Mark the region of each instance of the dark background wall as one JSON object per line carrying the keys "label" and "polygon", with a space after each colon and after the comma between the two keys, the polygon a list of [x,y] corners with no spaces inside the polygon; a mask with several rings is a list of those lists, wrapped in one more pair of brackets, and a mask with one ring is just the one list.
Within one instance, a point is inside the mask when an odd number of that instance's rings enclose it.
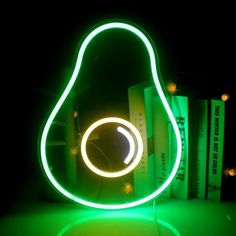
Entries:
{"label": "dark background wall", "polygon": [[41,123],[51,105],[52,97],[60,91],[65,69],[72,64],[72,56],[79,40],[87,29],[101,20],[116,18],[131,20],[139,24],[148,31],[155,43],[159,44],[159,53],[162,76],[167,77],[175,77],[180,89],[192,93],[198,93],[208,98],[220,96],[222,92],[227,92],[232,96],[227,105],[227,126],[225,155],[229,163],[235,164],[234,145],[229,144],[235,133],[235,70],[234,66],[235,44],[234,27],[235,17],[232,6],[216,4],[210,5],[203,4],[175,5],[168,3],[164,6],[157,2],[152,4],[135,1],[118,1],[117,3],[91,2],[86,2],[82,4],[58,3],[54,5],[42,4],[14,4],[4,7],[5,14],[1,16],[3,25],[1,29],[3,66],[2,73],[2,128],[4,130],[1,159],[1,180],[4,192],[2,204],[4,209],[15,199],[27,181],[35,182],[35,188],[42,177],[37,158],[37,140]]}

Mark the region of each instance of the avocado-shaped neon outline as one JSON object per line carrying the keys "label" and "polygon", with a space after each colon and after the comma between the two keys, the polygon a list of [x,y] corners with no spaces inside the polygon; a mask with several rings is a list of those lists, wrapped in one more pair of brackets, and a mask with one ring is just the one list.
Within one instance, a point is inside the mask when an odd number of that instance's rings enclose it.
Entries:
{"label": "avocado-shaped neon outline", "polygon": [[[131,123],[123,119],[115,117],[108,117],[99,120],[95,122],[91,125],[89,127],[84,134],[82,138],[81,145],[81,150],[82,158],[89,169],[93,171],[95,173],[101,176],[112,178],[119,177],[127,174],[133,170],[139,163],[141,159],[143,151],[143,147],[142,138],[139,132],[135,126]],[[123,125],[129,128],[133,133],[136,138],[137,142],[137,152],[135,156],[134,155],[135,150],[135,146],[133,138],[129,132],[125,129],[121,127],[117,128],[118,132],[120,132],[128,139],[130,146],[130,150],[128,156],[124,159],[125,164],[128,164],[131,160],[133,157],[133,162],[128,166],[122,170],[110,172],[102,170],[93,165],[88,156],[86,151],[86,147],[87,141],[90,135],[97,127],[107,123],[118,123]]]}
{"label": "avocado-shaped neon outline", "polygon": [[[154,48],[149,40],[144,33],[137,28],[127,23],[119,22],[111,22],[100,25],[87,35],[82,44],[79,51],[74,70],[69,82],[61,96],[50,114],[43,129],[40,142],[40,155],[42,166],[47,177],[53,186],[63,195],[69,199],[73,201],[89,207],[104,209],[120,209],[132,207],[145,203],[155,198],[167,188],[174,178],[177,172],[181,159],[181,152],[182,146],[180,134],[176,121],[169,105],[166,99],[160,83],[157,68],[155,55]],[[73,86],[78,76],[82,62],[85,51],[90,42],[100,33],[111,29],[117,29],[126,30],[132,33],[136,36],[142,41],[146,48],[149,56],[151,67],[151,71],[154,83],[161,100],[173,127],[177,143],[176,158],[173,168],[169,176],[163,184],[159,188],[149,195],[141,199],[136,200],[128,203],[116,204],[102,204],[88,201],[77,196],[71,193],[61,186],[61,185],[56,179],[51,172],[47,161],[46,150],[46,142],[48,133],[51,125],[55,117],[69,93]]]}

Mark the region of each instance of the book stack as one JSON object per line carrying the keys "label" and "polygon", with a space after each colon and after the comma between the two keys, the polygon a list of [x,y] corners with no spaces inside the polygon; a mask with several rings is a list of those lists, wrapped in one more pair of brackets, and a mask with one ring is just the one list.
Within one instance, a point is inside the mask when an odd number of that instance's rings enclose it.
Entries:
{"label": "book stack", "polygon": [[[222,174],[223,162],[225,105],[224,101],[213,99],[209,99],[189,98],[188,96],[174,95],[170,95],[167,99],[177,123],[180,132],[182,143],[182,152],[180,165],[176,175],[171,184],[162,194],[163,196],[184,199],[195,198],[199,198],[220,201],[221,197]],[[171,173],[176,156],[176,140],[171,122],[153,85],[149,83],[144,83],[129,88],[129,97],[130,121],[140,130],[144,144],[144,153],[141,162],[134,171],[134,182],[137,195],[145,195],[160,187],[165,181]]]}

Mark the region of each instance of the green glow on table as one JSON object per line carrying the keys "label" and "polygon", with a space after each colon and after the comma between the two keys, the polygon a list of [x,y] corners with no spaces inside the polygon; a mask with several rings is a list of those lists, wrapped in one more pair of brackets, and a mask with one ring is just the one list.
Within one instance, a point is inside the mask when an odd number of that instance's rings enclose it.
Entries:
{"label": "green glow on table", "polygon": [[[89,232],[85,232],[88,233],[92,233],[97,234],[99,230],[101,230],[104,226],[104,233],[108,233],[110,229],[111,234],[115,234],[119,233],[119,235],[123,233],[126,235],[133,235],[134,231],[136,235],[141,235],[140,232],[146,235],[151,233],[153,235],[156,229],[159,236],[159,231],[162,232],[160,235],[166,235],[181,236],[177,229],[167,222],[161,219],[155,219],[152,215],[146,214],[145,209],[140,213],[130,212],[117,212],[94,214],[91,216],[84,217],[78,220],[67,225],[62,229],[60,231],[56,236],[73,235],[77,235],[81,232],[85,233],[83,230],[83,226],[86,226],[88,224],[87,228]],[[136,228],[137,224],[142,224],[142,230],[141,227],[137,233]],[[128,222],[127,227],[124,228],[125,222]],[[114,227],[118,227],[115,230]]]}

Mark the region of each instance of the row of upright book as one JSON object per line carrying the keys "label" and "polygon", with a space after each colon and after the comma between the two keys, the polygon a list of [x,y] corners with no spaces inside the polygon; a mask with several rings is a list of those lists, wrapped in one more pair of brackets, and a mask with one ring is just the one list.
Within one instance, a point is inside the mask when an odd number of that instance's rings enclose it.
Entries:
{"label": "row of upright book", "polygon": [[[174,179],[171,184],[162,194],[167,197],[174,197],[184,199],[195,198],[199,198],[220,201],[221,197],[222,173],[223,161],[225,114],[225,103],[217,99],[207,99],[191,98],[187,96],[175,95],[170,95],[166,97],[179,128],[182,144],[182,149],[181,160],[178,171]],[[176,156],[176,141],[174,135],[173,128],[161,101],[153,85],[149,82],[145,82],[128,88],[130,120],[139,130],[143,139],[144,146],[144,150],[141,162],[136,168],[133,173],[135,194],[140,196],[148,193],[162,185],[169,175],[172,169]]]}

